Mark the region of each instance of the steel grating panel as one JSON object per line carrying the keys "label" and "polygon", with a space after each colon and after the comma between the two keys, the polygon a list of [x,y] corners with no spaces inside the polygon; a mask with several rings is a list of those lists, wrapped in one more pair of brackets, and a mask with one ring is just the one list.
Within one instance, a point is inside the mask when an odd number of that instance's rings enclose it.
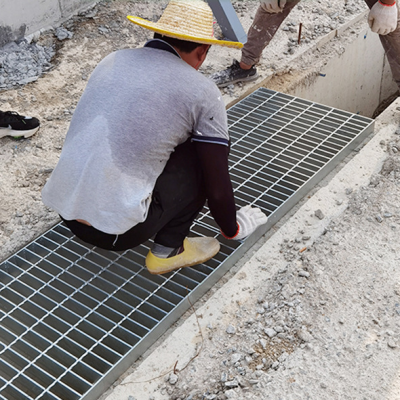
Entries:
{"label": "steel grating panel", "polygon": [[163,333],[191,306],[187,297],[193,302],[200,298],[264,233],[373,131],[373,121],[367,118],[270,90],[261,88],[228,110],[228,118],[232,143],[230,158],[230,170],[238,206],[252,204],[258,206],[269,215],[269,222],[243,242],[228,241],[221,236],[206,207],[192,228],[193,235],[210,235],[218,238],[221,244],[221,251],[215,258],[202,265],[173,272],[164,276],[151,276],[143,266],[150,242],[121,254],[92,247],[80,241],[61,223],[0,264],[0,397],[7,400],[26,400],[30,399],[61,400],[96,399]]}

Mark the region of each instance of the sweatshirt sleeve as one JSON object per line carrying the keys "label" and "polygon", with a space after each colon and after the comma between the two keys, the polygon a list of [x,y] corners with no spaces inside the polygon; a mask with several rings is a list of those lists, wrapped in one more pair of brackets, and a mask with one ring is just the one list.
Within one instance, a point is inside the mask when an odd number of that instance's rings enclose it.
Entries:
{"label": "sweatshirt sleeve", "polygon": [[236,216],[236,209],[233,191],[228,168],[228,159],[229,147],[220,144],[195,141],[197,151],[201,165],[204,177],[206,194],[210,211],[214,219],[221,229],[224,234],[229,237],[233,237],[236,233],[237,229]]}

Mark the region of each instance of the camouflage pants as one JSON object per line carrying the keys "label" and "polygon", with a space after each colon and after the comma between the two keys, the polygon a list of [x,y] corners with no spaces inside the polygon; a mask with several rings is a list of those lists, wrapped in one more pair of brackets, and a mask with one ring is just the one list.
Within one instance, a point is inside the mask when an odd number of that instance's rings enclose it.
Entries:
{"label": "camouflage pants", "polygon": [[[242,54],[241,61],[248,65],[253,65],[259,62],[263,50],[269,43],[282,23],[286,18],[290,12],[301,0],[288,0],[282,12],[280,13],[268,13],[259,7],[257,11],[253,22],[248,32],[248,38],[242,50]],[[394,79],[400,90],[400,12],[397,29],[391,33],[384,36],[380,35],[380,39],[388,59]],[[370,9],[378,0],[364,0]]]}

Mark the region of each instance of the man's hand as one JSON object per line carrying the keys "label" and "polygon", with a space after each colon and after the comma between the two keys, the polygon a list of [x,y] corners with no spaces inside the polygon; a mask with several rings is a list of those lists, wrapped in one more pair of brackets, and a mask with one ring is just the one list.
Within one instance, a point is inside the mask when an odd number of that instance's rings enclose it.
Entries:
{"label": "man's hand", "polygon": [[269,13],[277,13],[282,12],[287,0],[261,0],[261,6],[264,10],[265,11]]}
{"label": "man's hand", "polygon": [[398,10],[395,2],[391,5],[385,4],[379,1],[371,8],[368,18],[368,22],[370,27],[372,31],[381,35],[386,35],[395,30],[397,26],[398,20]]}
{"label": "man's hand", "polygon": [[265,224],[269,218],[258,208],[253,208],[249,205],[240,208],[237,212],[236,217],[238,225],[238,234],[233,238],[238,240],[243,239],[248,236],[256,230],[259,226]]}

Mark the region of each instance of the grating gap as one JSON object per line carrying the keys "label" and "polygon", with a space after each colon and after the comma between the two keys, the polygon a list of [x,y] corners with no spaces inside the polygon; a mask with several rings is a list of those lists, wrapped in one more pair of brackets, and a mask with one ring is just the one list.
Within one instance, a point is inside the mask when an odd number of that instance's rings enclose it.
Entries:
{"label": "grating gap", "polygon": [[[193,225],[191,234],[195,236],[210,236],[218,238],[222,248],[214,258],[203,264],[164,275],[152,276],[143,266],[151,241],[147,242],[136,248],[122,253],[101,250],[80,241],[61,223],[57,225],[0,264],[0,398],[6,400],[93,400],[99,397],[111,383],[189,308],[191,303],[198,299],[276,222],[373,131],[373,121],[361,116],[267,89],[260,88],[228,110],[228,122],[231,136],[230,171],[238,207],[250,204],[260,207],[269,217],[269,222],[243,242],[229,241],[222,236],[206,205]],[[186,301],[190,294],[191,302]]]}

